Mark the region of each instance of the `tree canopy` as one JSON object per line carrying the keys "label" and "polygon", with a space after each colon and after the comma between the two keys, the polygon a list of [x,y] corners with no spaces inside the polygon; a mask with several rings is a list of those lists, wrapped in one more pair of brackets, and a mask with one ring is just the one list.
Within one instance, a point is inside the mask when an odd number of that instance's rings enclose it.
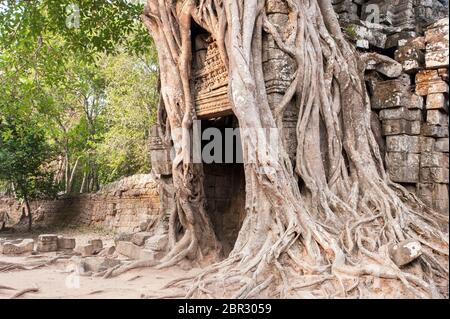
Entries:
{"label": "tree canopy", "polygon": [[[34,168],[45,168],[45,172],[53,175],[53,184],[60,192],[65,193],[96,190],[102,184],[130,174],[149,171],[147,144],[149,126],[154,119],[153,111],[157,98],[156,92],[158,73],[155,51],[150,37],[141,23],[140,16],[144,6],[138,1],[106,1],[83,0],[78,2],[49,0],[1,0],[0,5],[0,80],[2,93],[0,97],[0,123],[4,123],[1,131],[3,138],[13,145],[23,145],[27,158],[33,158]],[[17,188],[11,184],[17,182],[5,175],[0,175],[1,185],[9,190]],[[23,134],[9,134],[11,124],[24,129]],[[0,164],[3,170],[11,171],[10,163],[2,160]],[[27,139],[35,136],[33,142]],[[52,152],[42,151],[50,148]]]}

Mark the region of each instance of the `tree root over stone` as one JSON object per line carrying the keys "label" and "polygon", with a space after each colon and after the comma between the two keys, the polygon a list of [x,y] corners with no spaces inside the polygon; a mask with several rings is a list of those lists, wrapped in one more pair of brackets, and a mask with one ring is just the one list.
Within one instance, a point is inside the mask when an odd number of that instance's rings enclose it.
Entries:
{"label": "tree root over stone", "polygon": [[[448,218],[428,209],[423,203],[401,186],[391,182],[386,173],[381,155],[370,125],[370,105],[363,77],[364,67],[358,54],[343,36],[330,0],[285,0],[289,11],[287,26],[280,28],[268,19],[264,0],[194,0],[172,1],[148,1],[143,19],[150,31],[158,49],[161,78],[160,124],[164,124],[165,135],[171,135],[176,153],[173,163],[173,199],[176,204],[169,223],[170,250],[162,262],[142,261],[113,270],[108,276],[115,276],[139,267],[168,267],[182,261],[219,260],[220,248],[205,210],[202,164],[190,164],[189,139],[195,114],[189,83],[191,52],[190,28],[193,21],[209,32],[216,41],[229,74],[229,98],[241,129],[246,185],[245,218],[233,250],[228,257],[207,267],[197,276],[177,280],[167,286],[181,288],[186,297],[218,297],[250,298],[254,297],[361,298],[377,296],[391,297],[439,298],[448,297],[448,229]],[[262,65],[262,40],[264,32],[272,37],[280,49],[294,60],[297,68],[283,99],[273,109],[269,106]],[[257,130],[276,128],[283,132],[283,115],[288,103],[295,103],[298,110],[296,159],[293,166],[280,135],[277,141],[279,151],[274,150],[267,136],[257,136]],[[412,238],[422,244],[423,254],[410,265],[400,268],[389,257],[389,247]]]}

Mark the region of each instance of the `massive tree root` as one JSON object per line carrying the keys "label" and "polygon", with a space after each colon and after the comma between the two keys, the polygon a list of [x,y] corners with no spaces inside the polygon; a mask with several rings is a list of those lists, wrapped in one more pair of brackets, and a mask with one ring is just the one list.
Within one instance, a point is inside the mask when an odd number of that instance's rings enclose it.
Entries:
{"label": "massive tree root", "polygon": [[[170,251],[159,267],[172,265],[187,257],[199,260],[211,253],[216,259],[219,248],[203,205],[202,166],[189,161],[190,154],[189,140],[195,115],[189,83],[191,55],[190,28],[193,20],[215,38],[229,71],[229,97],[241,129],[246,183],[246,216],[233,251],[227,258],[208,267],[198,277],[181,279],[167,285],[185,288],[187,297],[210,296],[244,298],[260,296],[275,297],[367,297],[376,296],[434,298],[447,296],[448,282],[448,238],[447,233],[448,218],[428,209],[414,196],[401,186],[391,182],[385,172],[381,155],[370,125],[370,106],[363,78],[363,66],[356,51],[343,37],[330,0],[286,0],[290,12],[288,25],[281,30],[266,18],[266,0],[189,0],[179,1],[149,0],[143,18],[157,45],[161,70],[162,98],[176,152],[173,168],[173,179],[177,208],[173,218],[180,221],[184,232],[180,239],[173,232]],[[262,37],[264,32],[272,35],[278,46],[296,62],[297,70],[281,102],[273,108],[269,107],[262,65]],[[266,135],[257,133],[259,129],[283,128],[282,118],[287,105],[294,100],[298,109],[296,162],[292,165],[280,134],[277,143],[280,147],[276,151]],[[422,244],[423,254],[409,266],[400,268],[390,259],[389,248],[407,239],[414,239]]]}

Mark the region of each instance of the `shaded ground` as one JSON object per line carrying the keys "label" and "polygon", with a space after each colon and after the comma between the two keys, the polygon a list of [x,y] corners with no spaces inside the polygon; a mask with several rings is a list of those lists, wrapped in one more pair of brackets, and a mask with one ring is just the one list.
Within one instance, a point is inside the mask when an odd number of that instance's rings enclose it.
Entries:
{"label": "shaded ground", "polygon": [[[109,279],[81,276],[74,272],[75,264],[69,259],[59,260],[51,265],[32,270],[22,270],[6,272],[0,272],[0,299],[9,298],[21,290],[36,287],[40,290],[36,293],[30,292],[19,298],[114,298],[121,299],[146,297],[151,298],[157,298],[162,296],[161,288],[169,282],[180,277],[196,273],[201,269],[194,269],[187,271],[177,267],[162,270],[150,269],[145,269],[130,271],[118,277]],[[105,247],[113,245],[113,234],[85,229],[72,230],[68,229],[57,231],[53,230],[53,233],[75,237],[78,245],[94,238],[102,238]],[[36,256],[11,257],[0,255],[0,262],[9,262],[25,264],[45,258],[56,256],[55,252]],[[46,231],[41,230],[30,233],[10,234],[0,232],[0,238],[35,238]],[[164,295],[172,294],[170,290],[164,290]],[[1,289],[5,287],[15,288],[15,290]]]}

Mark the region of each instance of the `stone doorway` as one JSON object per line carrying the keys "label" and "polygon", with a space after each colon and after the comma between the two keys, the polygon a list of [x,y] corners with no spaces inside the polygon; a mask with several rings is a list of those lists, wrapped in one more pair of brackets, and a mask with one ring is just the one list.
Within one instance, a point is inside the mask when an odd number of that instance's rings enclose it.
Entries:
{"label": "stone doorway", "polygon": [[[225,129],[237,129],[237,119],[233,116],[228,116],[220,118],[202,121],[202,131],[211,128],[220,130],[222,138],[222,162],[203,163],[205,176],[204,181],[204,186],[207,203],[207,210],[212,222],[214,230],[219,241],[222,243],[225,256],[228,256],[233,248],[243,221],[245,216],[245,180],[244,167],[242,161],[236,154],[241,151],[241,146],[238,134],[232,140],[232,147],[230,141],[230,135],[226,136]],[[211,142],[207,140],[202,140],[202,150],[206,144]],[[229,155],[230,149],[232,149],[234,157]],[[228,146],[226,146],[226,140],[228,137]]]}
{"label": "stone doorway", "polygon": [[[220,158],[215,153],[214,160],[206,160],[202,157],[204,168],[204,186],[207,203],[207,210],[211,219],[216,236],[223,246],[224,253],[227,257],[233,248],[243,221],[245,212],[245,177],[243,163],[236,154],[242,151],[239,135],[227,140],[226,129],[238,129],[238,122],[232,111],[228,96],[228,72],[216,42],[207,31],[203,29],[192,21],[192,49],[193,55],[191,85],[193,92],[196,114],[201,121],[201,130],[202,134],[209,128],[213,128],[217,136],[221,138],[220,150],[214,150],[221,153]],[[202,150],[212,141],[202,139]],[[230,159],[230,153],[234,154]]]}

